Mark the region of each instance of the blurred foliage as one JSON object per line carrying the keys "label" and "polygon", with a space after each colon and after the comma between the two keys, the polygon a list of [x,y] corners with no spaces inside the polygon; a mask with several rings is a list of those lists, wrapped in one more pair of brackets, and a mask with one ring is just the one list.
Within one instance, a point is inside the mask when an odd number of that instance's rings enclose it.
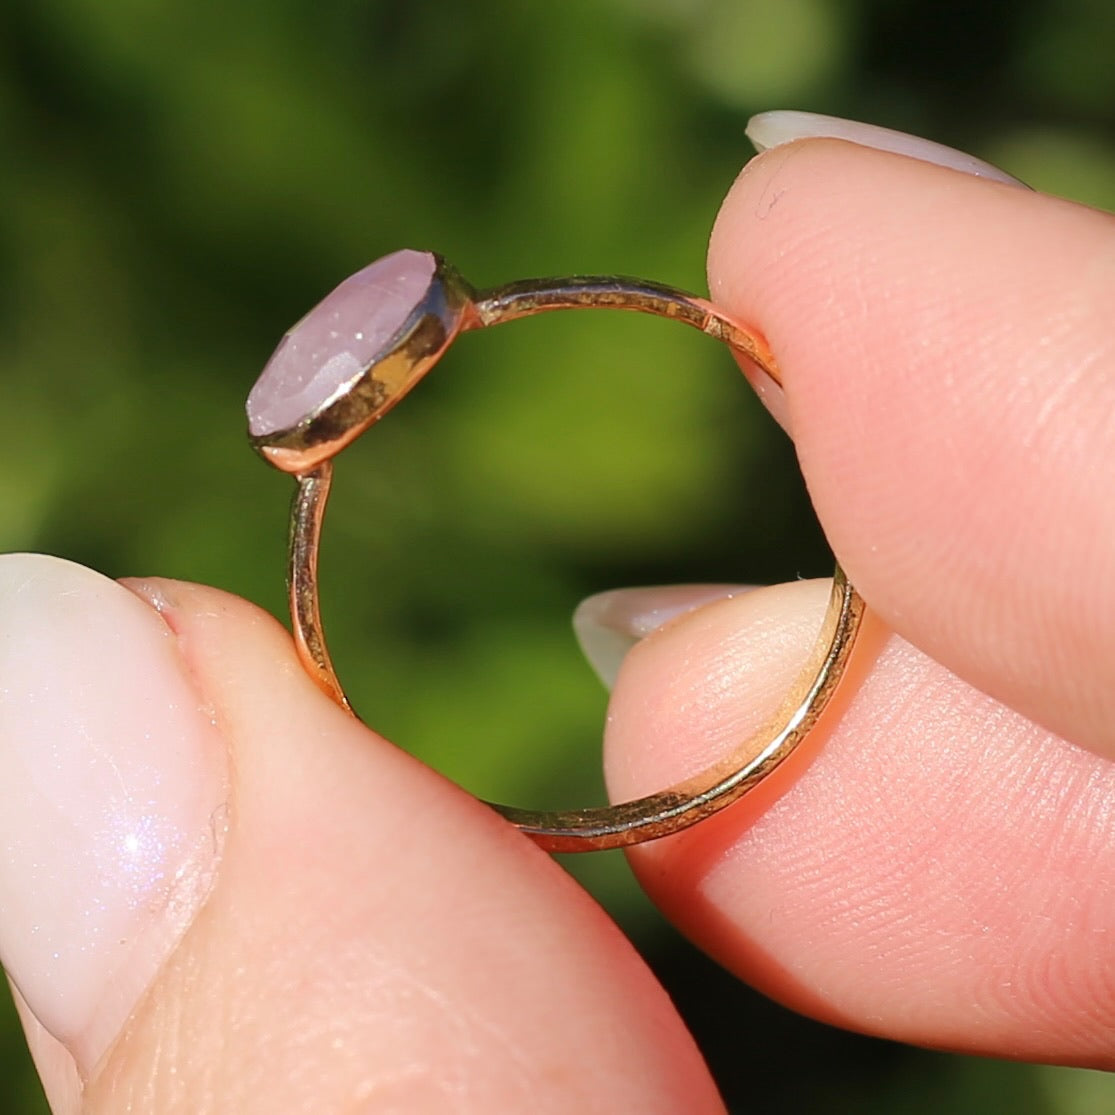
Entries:
{"label": "blurred foliage", "polygon": [[[216,583],[281,614],[287,484],[246,449],[241,401],[280,334],[344,275],[397,246],[434,247],[481,286],[531,274],[621,271],[701,289],[705,240],[720,199],[749,152],[742,130],[749,113],[773,107],[807,108],[906,128],[998,161],[1039,187],[1105,207],[1115,202],[1115,9],[1105,0],[565,0],[560,5],[507,0],[272,0],[220,5],[197,0],[8,0],[0,12],[0,261],[0,387],[8,420],[0,451],[0,548],[54,551],[114,575],[151,572]],[[827,555],[785,441],[771,429],[718,345],[659,322],[566,314],[464,340],[406,405],[344,457],[323,560],[327,616],[341,671],[368,720],[477,792],[526,804],[599,797],[596,752],[605,698],[577,656],[566,618],[580,596],[611,586],[667,581],[780,579],[825,572]],[[599,855],[574,866],[651,959],[689,1019],[731,1103],[757,1110],[1090,1113],[1115,1104],[1107,1077],[931,1054],[846,1035],[792,1016],[736,984],[677,939],[635,890],[620,859]],[[11,1017],[4,1021],[0,1084],[3,1111],[37,1111],[36,1088]]]}

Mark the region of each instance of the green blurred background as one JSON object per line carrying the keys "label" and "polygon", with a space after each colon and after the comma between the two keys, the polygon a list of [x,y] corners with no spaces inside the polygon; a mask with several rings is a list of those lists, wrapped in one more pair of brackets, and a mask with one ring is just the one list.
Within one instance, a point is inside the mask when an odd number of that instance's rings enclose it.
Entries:
{"label": "green blurred background", "polygon": [[[157,573],[208,582],[247,596],[281,616],[288,483],[247,450],[241,401],[283,330],[347,273],[400,245],[438,249],[481,286],[539,273],[620,271],[702,290],[704,242],[721,198],[750,151],[742,130],[752,111],[799,107],[888,124],[953,144],[996,162],[1040,188],[1108,208],[1115,204],[1115,6],[1108,0],[858,0],[526,0],[277,0],[229,5],[182,0],[7,0],[0,10],[0,316],[0,395],[7,418],[0,446],[0,548],[53,551],[115,575]],[[598,742],[606,698],[576,652],[567,617],[581,596],[612,586],[690,580],[759,581],[825,573],[829,560],[785,442],[755,404],[724,351],[696,334],[648,319],[582,314],[540,319],[463,341],[409,401],[344,457],[323,558],[326,614],[340,669],[368,720],[480,794],[530,805],[599,799]],[[982,1061],[908,1049],[802,1021],[740,986],[680,940],[633,887],[621,857],[601,854],[569,864],[635,939],[686,1015],[735,1111],[1091,1113],[1115,1108],[1115,1087],[1101,1074]],[[0,1019],[0,1111],[39,1111],[41,1100],[10,1012]]]}

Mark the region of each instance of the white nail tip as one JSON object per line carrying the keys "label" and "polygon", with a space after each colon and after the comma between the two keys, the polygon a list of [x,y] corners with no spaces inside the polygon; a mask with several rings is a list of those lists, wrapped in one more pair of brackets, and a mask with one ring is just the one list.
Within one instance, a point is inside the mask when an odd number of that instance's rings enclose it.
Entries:
{"label": "white nail tip", "polygon": [[80,1069],[87,1071],[109,1045],[176,940],[191,921],[212,880],[227,790],[225,749],[182,670],[175,640],[157,613],[117,583],[72,563],[36,555],[9,555],[0,558],[0,769],[6,806],[0,813],[0,959],[40,1023],[71,1050]]}
{"label": "white nail tip", "polygon": [[671,620],[706,604],[749,590],[749,586],[713,585],[679,585],[615,590],[588,597],[575,610],[573,624],[582,652],[607,689],[613,688],[624,658],[637,642]]}
{"label": "white nail tip", "polygon": [[797,111],[782,110],[758,114],[749,121],[746,134],[759,152],[797,140],[808,138],[835,138],[918,159],[974,175],[1013,185],[1025,186],[1022,182],[989,163],[942,144],[883,127],[824,115]]}

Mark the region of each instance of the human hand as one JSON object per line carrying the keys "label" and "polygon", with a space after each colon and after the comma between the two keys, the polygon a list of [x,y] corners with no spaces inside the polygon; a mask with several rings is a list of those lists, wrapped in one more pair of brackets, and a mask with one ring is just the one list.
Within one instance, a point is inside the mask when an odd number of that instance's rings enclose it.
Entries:
{"label": "human hand", "polygon": [[[1103,435],[1115,379],[1104,325],[1112,296],[1103,258],[1112,219],[1066,204],[845,144],[813,143],[775,151],[755,162],[732,191],[713,236],[713,297],[766,334],[782,366],[787,394],[772,405],[790,423],[820,515],[853,581],[897,635],[878,628],[865,639],[865,670],[846,707],[811,740],[812,757],[717,819],[634,854],[635,867],[664,909],[726,965],[788,1003],[833,1022],[916,1042],[1014,1056],[1103,1065],[1112,1062],[1111,960],[1102,943],[1112,921],[1111,689],[1103,681],[1114,620],[1102,577],[1113,552]],[[698,1055],[662,992],[617,930],[558,867],[486,809],[345,715],[306,680],[280,627],[247,604],[209,589],[154,581],[122,588],[63,562],[17,557],[0,560],[4,686],[0,740],[9,805],[0,819],[0,956],[38,1019],[23,1015],[56,1111],[78,1111],[77,1075],[87,1075],[85,1110],[313,1110],[704,1111],[720,1106]],[[824,588],[795,584],[714,602],[655,631],[627,658],[615,690],[606,747],[616,797],[666,785],[731,741],[793,669],[823,608]]]}
{"label": "human hand", "polygon": [[[1113,464],[1115,218],[1068,202],[847,144],[822,141],[779,146],[748,166],[720,213],[709,254],[712,298],[764,333],[779,361],[786,391],[757,382],[774,415],[790,429],[817,512],[842,565],[884,625],[861,640],[863,677],[839,719],[829,718],[810,739],[816,758],[773,805],[774,780],[724,815],[631,856],[643,884],[666,913],[725,966],[784,1003],[826,1021],[909,1042],[1000,1056],[1106,1067],[1115,1063],[1115,767],[1115,636]],[[611,793],[623,798],[678,780],[730,745],[789,681],[824,608],[824,588],[800,582],[736,596],[667,625],[643,641],[624,663],[610,709],[607,757]],[[589,606],[621,628],[655,602],[621,596]]]}

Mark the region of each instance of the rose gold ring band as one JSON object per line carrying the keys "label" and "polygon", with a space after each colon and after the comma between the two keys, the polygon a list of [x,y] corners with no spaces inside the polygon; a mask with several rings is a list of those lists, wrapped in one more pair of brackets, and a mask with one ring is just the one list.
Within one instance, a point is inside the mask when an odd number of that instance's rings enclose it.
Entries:
{"label": "rose gold ring band", "polygon": [[[428,372],[460,333],[551,310],[609,308],[648,313],[681,321],[722,341],[778,382],[778,371],[764,341],[707,301],[656,283],[610,276],[528,280],[477,293],[446,262],[431,253],[399,252],[375,262],[332,293],[284,338],[249,398],[249,434],[255,448],[273,465],[296,476],[297,488],[292,511],[288,573],[292,621],[298,653],[307,672],[328,695],[352,712],[327,652],[319,608],[317,567],[321,533],[336,453],[384,415]],[[774,717],[713,767],[677,786],[633,801],[568,811],[531,811],[497,804],[492,807],[550,852],[570,852],[622,847],[666,836],[699,822],[748,793],[791,754],[823,713],[846,670],[864,612],[863,602],[837,565],[827,611],[810,656]]]}

